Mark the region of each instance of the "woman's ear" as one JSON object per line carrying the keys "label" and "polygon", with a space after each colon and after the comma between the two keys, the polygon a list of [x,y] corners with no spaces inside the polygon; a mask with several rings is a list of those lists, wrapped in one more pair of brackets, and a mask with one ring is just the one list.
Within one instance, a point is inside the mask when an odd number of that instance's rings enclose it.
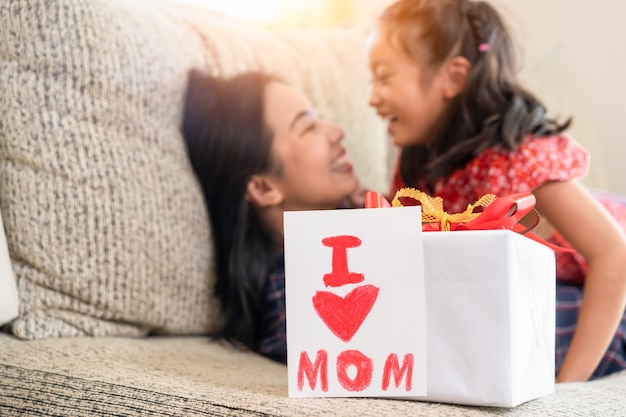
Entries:
{"label": "woman's ear", "polygon": [[257,207],[267,207],[276,206],[282,203],[284,196],[282,190],[278,185],[271,177],[264,175],[253,175],[247,183],[246,198]]}
{"label": "woman's ear", "polygon": [[444,65],[444,78],[445,80],[443,90],[445,98],[452,99],[459,95],[464,89],[469,72],[471,68],[471,64],[465,57],[459,56],[455,56],[447,61]]}

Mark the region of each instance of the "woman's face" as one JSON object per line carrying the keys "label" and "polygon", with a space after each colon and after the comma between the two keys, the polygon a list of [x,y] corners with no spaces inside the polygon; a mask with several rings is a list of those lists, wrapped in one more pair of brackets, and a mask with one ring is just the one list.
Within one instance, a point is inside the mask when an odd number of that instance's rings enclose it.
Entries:
{"label": "woman's face", "polygon": [[322,119],[307,99],[289,86],[276,82],[272,82],[267,85],[264,96],[265,121],[274,133],[272,148],[272,153],[282,167],[280,174],[276,176],[275,180],[283,195],[282,208],[286,210],[336,209],[358,186],[358,181],[353,172],[352,165],[341,143],[344,134],[341,128]]}
{"label": "woman's face", "polygon": [[376,109],[379,116],[388,121],[388,131],[396,145],[403,147],[419,144],[430,145],[434,139],[437,125],[443,116],[446,104],[442,90],[442,79],[438,73],[431,74],[418,62],[406,53],[389,33],[384,25],[379,25],[376,31],[371,34],[369,41],[369,65],[373,80],[373,85],[370,97],[369,104]]}

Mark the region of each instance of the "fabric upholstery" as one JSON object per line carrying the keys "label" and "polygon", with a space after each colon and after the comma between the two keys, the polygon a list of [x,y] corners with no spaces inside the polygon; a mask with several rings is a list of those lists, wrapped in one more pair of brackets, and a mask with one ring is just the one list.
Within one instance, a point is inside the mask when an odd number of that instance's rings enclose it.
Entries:
{"label": "fabric upholstery", "polygon": [[215,310],[211,309],[210,232],[202,193],[189,165],[179,127],[188,68],[203,61],[201,45],[191,30],[166,19],[161,12],[140,3],[120,1],[14,1],[0,2],[0,202],[20,298],[19,318],[10,324],[10,331],[23,339],[88,335],[142,335],[150,332],[188,334],[206,333],[215,322]]}
{"label": "fabric upholstery", "polygon": [[54,415],[77,416],[103,415],[232,416],[248,415],[261,416],[443,416],[447,417],[492,415],[521,416],[562,416],[577,417],[623,415],[626,405],[626,372],[591,382],[558,385],[556,394],[528,402],[512,409],[476,407],[388,399],[348,398],[316,398],[296,399],[288,398],[286,367],[255,354],[236,351],[203,338],[89,338],[46,340],[24,342],[0,334],[0,393],[0,416],[45,415],[52,411]]}

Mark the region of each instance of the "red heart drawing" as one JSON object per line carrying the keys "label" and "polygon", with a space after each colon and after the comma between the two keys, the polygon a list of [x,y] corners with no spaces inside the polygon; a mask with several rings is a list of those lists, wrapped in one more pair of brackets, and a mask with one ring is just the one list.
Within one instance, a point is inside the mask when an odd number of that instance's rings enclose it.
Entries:
{"label": "red heart drawing", "polygon": [[349,342],[358,330],[371,310],[378,296],[379,288],[372,285],[363,285],[357,287],[344,297],[325,291],[317,291],[312,299],[314,307],[318,315],[335,335],[345,342]]}

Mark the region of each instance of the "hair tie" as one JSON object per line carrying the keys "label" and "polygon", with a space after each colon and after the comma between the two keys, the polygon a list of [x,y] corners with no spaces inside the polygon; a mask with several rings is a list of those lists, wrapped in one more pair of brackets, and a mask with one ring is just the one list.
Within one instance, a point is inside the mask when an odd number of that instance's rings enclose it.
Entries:
{"label": "hair tie", "polygon": [[482,43],[478,45],[478,51],[481,52],[486,52],[490,50],[490,45],[487,43]]}

